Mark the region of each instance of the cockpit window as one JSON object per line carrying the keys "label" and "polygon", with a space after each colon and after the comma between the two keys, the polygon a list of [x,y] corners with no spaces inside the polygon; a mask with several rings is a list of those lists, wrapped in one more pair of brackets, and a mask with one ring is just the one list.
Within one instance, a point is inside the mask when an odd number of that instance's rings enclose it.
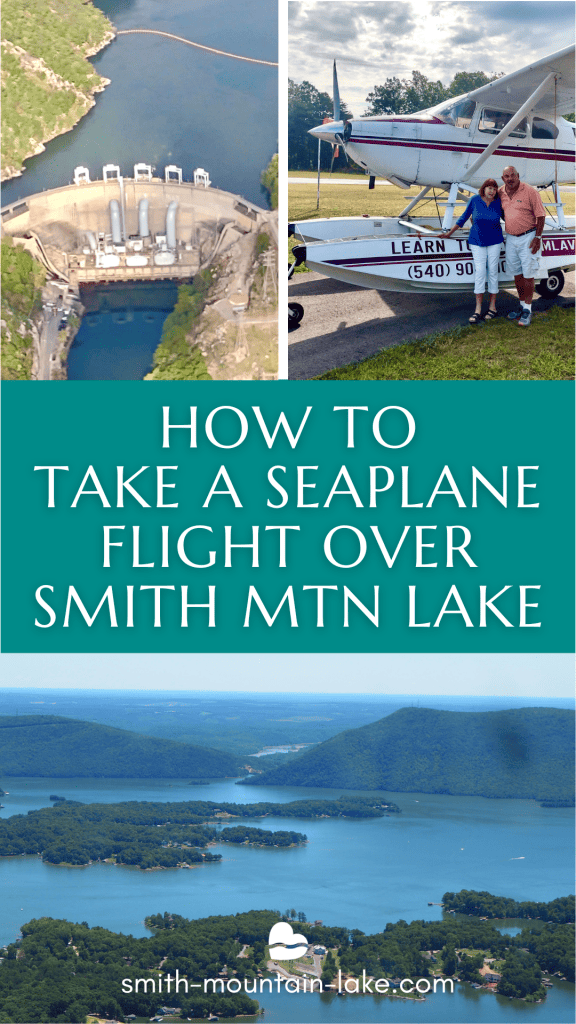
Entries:
{"label": "cockpit window", "polygon": [[473,118],[476,106],[475,102],[470,100],[462,100],[457,103],[450,103],[436,110],[435,114],[439,117],[446,123],[456,127],[468,129]]}
{"label": "cockpit window", "polygon": [[536,139],[555,139],[558,137],[559,131],[556,125],[545,119],[537,117],[534,117],[532,127],[532,137]]}
{"label": "cockpit window", "polygon": [[[513,116],[511,112],[505,112],[493,109],[485,108],[482,112],[479,125],[479,130],[485,132],[496,135],[504,128]],[[510,137],[525,138],[527,134],[528,128],[527,118],[523,118],[513,131],[510,132]]]}

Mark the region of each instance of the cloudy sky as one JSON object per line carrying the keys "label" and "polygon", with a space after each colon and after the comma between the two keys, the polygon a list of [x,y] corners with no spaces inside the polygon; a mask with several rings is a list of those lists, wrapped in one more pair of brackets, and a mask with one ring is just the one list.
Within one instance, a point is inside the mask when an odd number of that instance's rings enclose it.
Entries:
{"label": "cloudy sky", "polygon": [[228,655],[190,654],[93,654],[11,655],[1,656],[0,713],[1,709],[1,688],[25,687],[105,689],[152,689],[158,692],[169,690],[310,693],[354,693],[453,695],[536,697],[573,697],[573,656],[566,654],[235,654]]}
{"label": "cloudy sky", "polygon": [[511,72],[571,44],[574,36],[574,3],[570,0],[531,2],[520,0],[471,0],[465,3],[446,0],[289,0],[289,74],[297,83],[306,80],[332,96],[332,60],[337,60],[341,96],[356,117],[364,114],[366,97],[375,84],[382,84],[387,77],[410,78],[412,70],[419,70],[427,77],[447,85],[458,71]]}

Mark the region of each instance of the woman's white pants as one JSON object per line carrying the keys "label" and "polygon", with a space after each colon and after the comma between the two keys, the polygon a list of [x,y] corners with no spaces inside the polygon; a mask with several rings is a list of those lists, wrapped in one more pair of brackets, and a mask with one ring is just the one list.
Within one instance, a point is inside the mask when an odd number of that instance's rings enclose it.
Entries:
{"label": "woman's white pants", "polygon": [[498,262],[501,246],[501,242],[490,246],[484,246],[470,245],[473,257],[475,269],[475,276],[474,295],[483,294],[486,287],[486,275],[488,278],[488,290],[489,294],[498,294]]}

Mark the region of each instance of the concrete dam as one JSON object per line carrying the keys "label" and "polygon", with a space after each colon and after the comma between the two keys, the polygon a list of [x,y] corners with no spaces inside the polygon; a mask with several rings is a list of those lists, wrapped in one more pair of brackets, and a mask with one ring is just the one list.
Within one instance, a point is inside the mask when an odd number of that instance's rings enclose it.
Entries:
{"label": "concrete dam", "polygon": [[76,167],[73,184],[29,196],[2,209],[2,228],[5,233],[30,240],[27,244],[47,267],[51,275],[68,284],[71,291],[78,293],[81,285],[122,281],[187,280],[202,268],[210,265],[235,243],[252,248],[257,233],[265,226],[277,241],[276,215],[236,195],[211,187],[207,171],[197,167],[192,182],[184,182],[181,169],[174,166],[165,167],[164,179],[154,176],[152,166],[136,163],[132,178],[123,177],[116,165],[104,165],[102,180],[91,181],[88,168]]}

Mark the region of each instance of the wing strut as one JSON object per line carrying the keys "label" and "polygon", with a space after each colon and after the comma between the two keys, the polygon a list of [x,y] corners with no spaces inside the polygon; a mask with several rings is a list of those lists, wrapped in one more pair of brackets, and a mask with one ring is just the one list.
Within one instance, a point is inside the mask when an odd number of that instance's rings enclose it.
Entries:
{"label": "wing strut", "polygon": [[402,211],[399,216],[403,217],[410,213],[410,212],[424,197],[430,190],[431,186],[425,186],[410,202]]}
{"label": "wing strut", "polygon": [[550,72],[547,76],[519,109],[505,126],[486,148],[476,161],[470,167],[462,179],[463,184],[470,179],[497,148],[517,126],[525,115],[530,112],[540,98],[546,91],[550,83],[556,76],[554,72]]}

